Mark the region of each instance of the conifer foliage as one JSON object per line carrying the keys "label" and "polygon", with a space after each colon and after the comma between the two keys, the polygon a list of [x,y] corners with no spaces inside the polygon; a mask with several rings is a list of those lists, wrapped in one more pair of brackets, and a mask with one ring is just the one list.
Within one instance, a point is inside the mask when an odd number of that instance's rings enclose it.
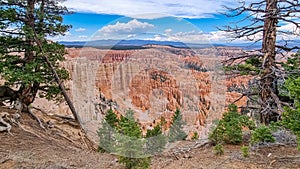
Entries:
{"label": "conifer foliage", "polygon": [[151,155],[154,155],[156,153],[162,152],[167,142],[166,137],[162,133],[162,125],[158,124],[152,130],[148,129],[146,135],[143,135],[139,124],[135,121],[134,116],[134,112],[129,109],[123,117],[121,114],[120,118],[111,110],[108,111],[102,123],[102,127],[98,130],[98,134],[100,138],[99,151],[104,152],[109,152],[118,155],[119,162],[129,169],[138,168],[149,168],[151,160]]}
{"label": "conifer foliage", "polygon": [[101,123],[102,127],[98,129],[98,135],[100,139],[100,144],[98,148],[98,151],[103,152],[112,152],[115,150],[115,146],[114,142],[116,141],[116,132],[119,121],[116,114],[110,109],[107,113],[104,119]]}
{"label": "conifer foliage", "polygon": [[248,116],[243,115],[239,114],[238,110],[236,105],[232,104],[228,106],[228,112],[227,112],[223,114],[223,118],[219,121],[217,125],[212,131],[209,135],[209,139],[215,144],[221,144],[225,143],[234,144],[239,144],[242,142],[242,138],[243,134],[242,133],[242,128],[245,127],[249,127],[247,128],[252,129],[256,128],[254,122],[250,120]]}
{"label": "conifer foliage", "polygon": [[19,98],[26,106],[33,102],[39,90],[41,95],[41,96],[50,99],[56,98],[60,92],[60,89],[54,79],[51,69],[47,63],[46,63],[44,55],[47,55],[47,57],[55,69],[60,79],[68,79],[68,74],[66,70],[59,66],[59,61],[64,60],[65,49],[63,45],[45,39],[52,36],[64,35],[71,26],[62,24],[63,19],[62,16],[69,13],[66,7],[60,6],[62,0],[1,0],[0,3],[0,76],[6,80],[6,85],[15,85],[19,86]]}
{"label": "conifer foliage", "polygon": [[148,129],[146,135],[147,140],[146,141],[146,153],[154,155],[154,154],[159,153],[163,151],[167,142],[167,137],[165,135],[164,136],[162,131],[163,125],[162,121],[161,124],[155,126],[152,130]]}
{"label": "conifer foliage", "polygon": [[285,69],[287,73],[287,79],[284,84],[282,93],[289,98],[290,104],[290,106],[285,106],[284,110],[285,110],[282,115],[282,119],[281,123],[285,128],[290,129],[296,136],[297,134],[298,144],[298,148],[300,151],[300,52],[299,52],[294,55],[288,58],[287,62],[282,65]]}
{"label": "conifer foliage", "polygon": [[187,135],[183,130],[183,125],[184,127],[185,123],[182,118],[182,116],[179,109],[178,108],[175,112],[175,115],[173,116],[172,125],[170,128],[169,134],[168,136],[169,142],[173,142],[185,139]]}

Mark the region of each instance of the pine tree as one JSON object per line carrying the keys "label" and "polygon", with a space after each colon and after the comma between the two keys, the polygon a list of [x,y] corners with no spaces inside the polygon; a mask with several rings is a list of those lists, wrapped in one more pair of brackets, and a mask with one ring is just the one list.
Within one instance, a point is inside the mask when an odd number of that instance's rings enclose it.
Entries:
{"label": "pine tree", "polygon": [[284,83],[284,89],[283,89],[292,102],[291,101],[291,106],[286,106],[285,109],[284,113],[282,115],[282,122],[283,126],[293,131],[298,137],[298,145],[300,149],[300,50],[299,52],[291,57],[289,57],[287,62],[283,64],[283,66],[288,73],[287,74],[287,79]]}
{"label": "pine tree", "polygon": [[290,101],[299,102],[300,102],[300,89],[299,85],[300,73],[300,51],[297,53],[288,58],[286,63],[282,63],[283,68],[284,66],[285,74],[285,79],[284,84],[285,85],[281,86],[283,91],[283,95],[286,96],[290,97]]}
{"label": "pine tree", "polygon": [[50,99],[56,98],[60,92],[60,89],[54,79],[51,69],[45,60],[45,54],[54,67],[60,79],[67,79],[69,75],[66,70],[59,66],[59,62],[64,60],[65,49],[64,46],[57,43],[48,41],[46,38],[59,35],[63,35],[70,27],[69,25],[62,25],[63,20],[62,15],[69,13],[66,7],[60,6],[61,0],[10,0],[6,1],[2,0],[0,3],[0,76],[6,80],[6,85],[15,85],[20,86],[18,90],[20,99],[26,106],[35,101],[34,100],[39,90],[41,96]]}
{"label": "pine tree", "polygon": [[110,125],[112,128],[117,129],[117,128],[119,124],[119,120],[117,116],[112,109],[109,109],[104,119],[105,119],[106,123]]}
{"label": "pine tree", "polygon": [[216,127],[211,131],[209,135],[209,139],[215,144],[221,144],[225,143],[232,144],[240,144],[242,141],[242,131],[243,127],[246,127],[252,130],[253,128],[254,130],[255,126],[254,122],[250,120],[248,116],[242,115],[238,112],[238,108],[235,104],[230,104],[228,107],[228,112],[223,113],[223,118],[219,121]]}
{"label": "pine tree", "polygon": [[185,123],[182,119],[182,116],[179,109],[178,108],[175,112],[175,116],[174,114],[172,121],[172,126],[170,128],[169,134],[168,136],[169,142],[173,142],[185,139],[187,135],[183,130],[183,125],[184,127]]}
{"label": "pine tree", "polygon": [[116,152],[116,148],[115,150],[116,144],[116,135],[118,131],[119,121],[116,114],[110,108],[107,113],[105,117],[102,121],[101,123],[102,127],[98,130],[99,141],[99,145],[98,150],[101,152],[108,152],[112,153]]}
{"label": "pine tree", "polygon": [[[148,130],[145,137],[142,136],[142,132],[140,127],[134,118],[134,112],[129,109],[125,114],[125,116],[121,116],[119,120],[115,113],[111,110],[108,111],[102,123],[102,127],[98,129],[98,133],[100,140],[99,147],[99,151],[104,152],[109,152],[118,155],[119,161],[122,164],[128,169],[139,168],[149,168],[151,161],[151,156],[157,153],[162,152],[167,142],[167,138],[162,133],[162,129],[163,125],[160,124],[156,126],[152,130]],[[164,123],[164,121],[161,122]]]}
{"label": "pine tree", "polygon": [[147,155],[153,155],[157,153],[159,153],[163,151],[167,142],[167,137],[163,135],[162,130],[162,126],[161,124],[157,124],[152,130],[148,129],[146,135],[147,140],[146,141],[146,149],[145,151]]}
{"label": "pine tree", "polygon": [[139,125],[138,124],[134,119],[134,115],[133,111],[129,109],[126,113],[125,116],[121,116],[120,122],[119,125],[119,132],[117,135],[117,143],[116,148],[117,152],[119,155],[119,161],[122,165],[123,163],[127,169],[140,168],[149,168],[151,159],[150,158],[145,156],[144,147],[145,141],[142,137],[142,132]]}

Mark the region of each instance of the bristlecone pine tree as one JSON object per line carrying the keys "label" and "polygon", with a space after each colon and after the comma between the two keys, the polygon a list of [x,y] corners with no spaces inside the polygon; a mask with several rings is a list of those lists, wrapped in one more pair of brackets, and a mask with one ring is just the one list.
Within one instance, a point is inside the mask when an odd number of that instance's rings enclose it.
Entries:
{"label": "bristlecone pine tree", "polygon": [[[283,69],[279,66],[278,62],[280,62],[276,56],[278,54],[285,54],[282,52],[286,52],[300,48],[289,43],[295,36],[299,36],[300,23],[298,22],[300,9],[300,2],[297,0],[259,0],[253,2],[242,0],[237,8],[231,8],[227,7],[228,12],[226,15],[230,17],[245,17],[233,25],[224,27],[220,29],[227,32],[235,38],[239,39],[241,38],[256,42],[261,42],[261,49],[235,57],[232,57],[227,60],[226,65],[232,66],[238,70],[243,67],[248,69],[252,69],[251,73],[256,73],[255,83],[252,91],[247,91],[243,92],[244,96],[252,97],[250,99],[254,106],[247,107],[247,109],[253,108],[255,113],[259,113],[261,123],[269,124],[272,121],[276,121],[284,110],[283,111],[284,100],[279,93],[280,84],[285,79]],[[244,63],[249,64],[243,66],[237,65],[235,63]],[[283,25],[287,26],[291,29],[282,28]]]}
{"label": "bristlecone pine tree", "polygon": [[15,85],[18,86],[19,99],[26,105],[33,103],[38,92],[43,97],[50,99],[56,98],[60,92],[60,90],[56,82],[49,66],[45,60],[44,54],[45,54],[54,67],[60,79],[68,79],[68,74],[66,70],[59,66],[59,61],[64,60],[65,49],[64,46],[46,39],[48,37],[63,35],[71,27],[68,25],[62,25],[63,20],[62,15],[69,13],[67,8],[60,6],[61,0],[0,0],[0,76],[6,80],[6,84],[11,86]]}

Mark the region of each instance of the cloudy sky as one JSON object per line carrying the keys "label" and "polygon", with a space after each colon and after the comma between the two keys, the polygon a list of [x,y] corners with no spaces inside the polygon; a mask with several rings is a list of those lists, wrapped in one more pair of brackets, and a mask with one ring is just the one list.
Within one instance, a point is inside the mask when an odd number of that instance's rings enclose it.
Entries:
{"label": "cloudy sky", "polygon": [[[232,6],[236,5],[237,0],[165,0],[161,1],[155,0],[68,0],[63,4],[76,13],[70,15],[64,16],[64,23],[73,25],[73,28],[62,37],[54,37],[53,40],[62,41],[83,41],[99,39],[139,39],[177,41],[197,43],[222,43],[230,41],[225,33],[218,30],[217,27],[221,27],[230,24],[242,18],[242,16],[238,18],[227,18],[219,13],[224,11],[223,5]],[[292,29],[291,25],[286,24],[281,29]]]}

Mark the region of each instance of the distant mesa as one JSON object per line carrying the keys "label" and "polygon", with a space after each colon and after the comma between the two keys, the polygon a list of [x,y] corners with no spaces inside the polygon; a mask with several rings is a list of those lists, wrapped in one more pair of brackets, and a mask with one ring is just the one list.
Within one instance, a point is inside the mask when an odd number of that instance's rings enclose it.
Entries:
{"label": "distant mesa", "polygon": [[216,46],[223,46],[225,45],[217,44],[206,44],[186,43],[174,41],[164,41],[144,40],[96,40],[94,41],[60,41],[59,43],[64,45],[68,47],[93,47],[101,49],[118,49],[122,50],[131,49],[140,49],[151,48],[153,44],[154,45],[164,46],[168,46],[176,48],[204,48]]}

